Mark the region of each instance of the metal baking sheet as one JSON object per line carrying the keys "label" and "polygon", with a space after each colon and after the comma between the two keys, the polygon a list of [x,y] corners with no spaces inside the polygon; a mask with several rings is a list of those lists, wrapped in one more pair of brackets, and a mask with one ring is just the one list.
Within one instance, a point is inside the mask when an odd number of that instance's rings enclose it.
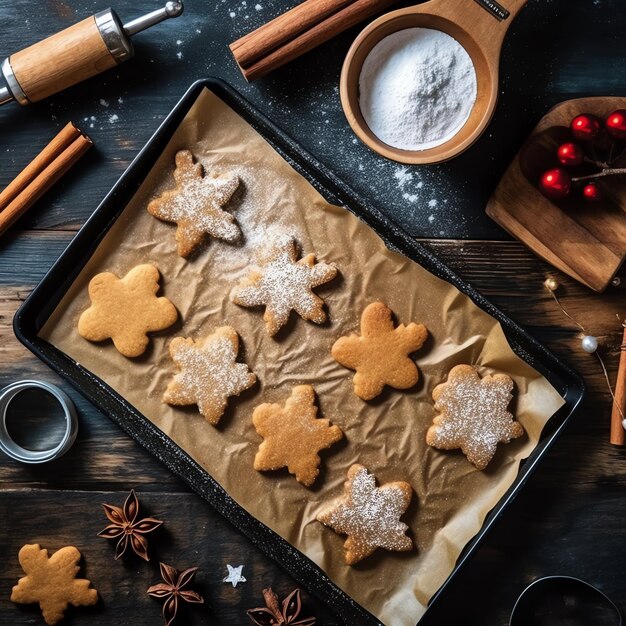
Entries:
{"label": "metal baking sheet", "polygon": [[564,398],[565,404],[549,421],[536,448],[521,467],[515,482],[487,517],[480,532],[467,545],[451,575],[431,600],[429,607],[440,600],[448,583],[468,562],[497,518],[513,499],[566,424],[584,395],[584,385],[580,377],[462,280],[437,258],[355,193],[275,126],[227,84],[217,79],[205,79],[193,84],[82,228],[65,251],[18,311],[14,320],[15,333],[20,341],[67,380],[130,435],[185,481],[266,553],[282,565],[298,581],[327,604],[348,623],[379,624],[381,623],[331,582],[320,568],[238,505],[210,475],[140,413],[96,376],[59,350],[38,336],[39,331],[107,232],[138,188],[201,91],[207,87],[223,100],[258,132],[331,203],[344,206],[371,227],[388,245],[455,286],[500,323],[514,352],[543,375]]}

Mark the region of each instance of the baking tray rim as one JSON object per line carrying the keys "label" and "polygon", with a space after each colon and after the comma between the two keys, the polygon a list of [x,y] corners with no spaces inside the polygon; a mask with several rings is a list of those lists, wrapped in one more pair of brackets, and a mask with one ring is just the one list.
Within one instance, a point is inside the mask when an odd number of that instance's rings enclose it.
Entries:
{"label": "baking tray rim", "polygon": [[465,546],[452,572],[429,601],[427,612],[441,597],[452,580],[476,552],[500,515],[507,509],[566,426],[585,395],[585,386],[581,377],[461,278],[435,255],[355,192],[280,129],[237,91],[221,79],[212,77],[195,81],[170,112],[42,279],[17,311],[13,320],[14,332],[19,341],[65,379],[100,410],[185,482],[267,555],[279,563],[296,580],[329,606],[344,620],[361,619],[361,623],[378,624],[382,623],[333,583],[320,568],[285,540],[246,511],[192,458],[129,403],[101,380],[64,353],[38,336],[39,331],[102,239],[136,191],[182,120],[204,88],[211,90],[248,123],[329,201],[344,206],[376,232],[389,247],[398,251],[456,287],[483,310],[499,321],[514,352],[546,377],[562,396],[565,403],[549,420],[535,449],[522,463],[515,481],[486,517],[480,530]]}

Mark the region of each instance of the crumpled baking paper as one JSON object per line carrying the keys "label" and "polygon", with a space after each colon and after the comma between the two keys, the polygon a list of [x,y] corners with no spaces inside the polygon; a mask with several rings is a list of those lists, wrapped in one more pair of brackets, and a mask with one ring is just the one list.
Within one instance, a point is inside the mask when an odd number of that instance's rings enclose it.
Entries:
{"label": "crumpled baking paper", "polygon": [[[464,546],[480,529],[485,517],[515,480],[520,461],[531,453],[547,420],[564,402],[544,377],[512,353],[498,322],[474,305],[467,296],[405,257],[388,250],[374,232],[345,209],[331,205],[254,130],[214,94],[203,91],[148,176],[39,334],[104,380],[192,456],[244,508],[317,563],[338,586],[388,626],[413,626],[423,613],[428,602],[453,569]],[[514,413],[528,434],[500,448],[486,471],[477,471],[460,452],[436,451],[425,444],[425,435],[434,415],[431,390],[445,379],[450,367],[462,363],[476,364],[482,374],[498,371],[511,375],[515,382]],[[260,311],[239,308],[229,300],[230,291],[256,259],[262,246],[275,235],[295,234],[304,254],[314,251],[319,259],[337,264],[341,276],[317,290],[327,303],[330,321],[321,327],[293,316],[276,340],[267,336]],[[171,299],[181,315],[176,326],[154,337],[146,354],[130,360],[117,353],[110,341],[95,345],[77,335],[78,315],[89,306],[87,283],[97,272],[112,271],[121,276],[138,263],[153,262],[162,273],[162,294]],[[381,482],[408,480],[416,494],[404,518],[417,547],[410,553],[392,553],[381,550],[352,568],[343,563],[343,538],[315,520],[323,502],[341,495],[348,467],[357,462],[365,465]],[[383,300],[395,313],[399,322],[425,323],[431,335],[424,348],[414,355],[422,376],[416,388],[405,392],[386,389],[379,398],[366,403],[352,393],[352,374],[331,359],[330,348],[338,337],[358,330],[362,309],[374,300]],[[242,339],[241,356],[260,379],[258,385],[231,402],[218,427],[210,426],[194,408],[184,409],[167,406],[160,400],[174,369],[166,347],[173,336],[200,337],[225,324],[235,327]],[[146,203],[163,189],[173,187],[173,157],[179,149],[190,149],[211,175],[234,170],[242,182],[229,207],[243,231],[243,242],[235,245],[212,240],[189,261],[177,256],[173,226],[149,216]],[[261,474],[251,467],[260,440],[250,420],[254,407],[263,402],[285,402],[295,384],[312,383],[319,397],[320,414],[344,430],[345,440],[322,453],[322,471],[313,489],[304,488],[286,470]]]}

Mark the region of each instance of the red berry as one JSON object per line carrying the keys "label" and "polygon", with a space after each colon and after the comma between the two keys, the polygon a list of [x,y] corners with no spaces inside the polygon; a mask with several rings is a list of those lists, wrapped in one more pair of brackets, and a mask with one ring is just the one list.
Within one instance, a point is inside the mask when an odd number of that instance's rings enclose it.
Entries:
{"label": "red berry", "polygon": [[605,123],[607,130],[612,137],[619,139],[626,139],[626,108],[612,112],[607,118]]}
{"label": "red berry", "polygon": [[590,202],[596,202],[602,199],[602,193],[601,189],[597,183],[591,182],[586,185],[583,189],[583,195],[586,200]]}
{"label": "red berry", "polygon": [[569,166],[577,166],[581,164],[584,156],[583,151],[579,144],[571,142],[560,145],[557,152],[558,159],[562,165]]}
{"label": "red berry", "polygon": [[590,141],[594,139],[600,130],[600,124],[598,120],[595,116],[587,114],[581,114],[573,119],[571,123],[571,130],[574,137],[581,141]]}
{"label": "red berry", "polygon": [[542,193],[547,197],[553,199],[561,199],[566,197],[569,193],[571,185],[571,179],[568,173],[563,168],[556,168],[546,172],[542,175],[539,183],[539,187]]}

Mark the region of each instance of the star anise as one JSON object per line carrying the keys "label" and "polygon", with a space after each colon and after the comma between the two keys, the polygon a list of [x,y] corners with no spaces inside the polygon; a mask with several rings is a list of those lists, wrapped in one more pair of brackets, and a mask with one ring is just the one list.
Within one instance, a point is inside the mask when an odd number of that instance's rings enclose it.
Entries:
{"label": "star anise", "polygon": [[278,597],[270,587],[262,591],[267,606],[248,610],[247,613],[253,623],[258,626],[277,626],[281,625],[302,626],[313,626],[317,618],[311,617],[298,619],[301,609],[301,604],[300,589],[295,589],[283,602],[280,607]]}
{"label": "star anise", "polygon": [[165,626],[169,626],[175,619],[177,614],[179,598],[190,603],[197,603],[201,604],[205,601],[197,592],[183,589],[191,583],[198,569],[197,567],[189,568],[179,572],[174,568],[164,563],[160,563],[160,571],[164,582],[153,585],[147,589],[147,593],[151,596],[161,599],[165,599],[162,614],[165,622]]}
{"label": "star anise", "polygon": [[153,531],[163,524],[162,521],[152,518],[137,519],[139,511],[139,501],[133,489],[124,502],[123,508],[103,503],[103,507],[107,517],[112,523],[97,534],[107,539],[118,539],[115,555],[117,561],[126,551],[129,545],[136,554],[148,562],[147,541],[144,535]]}

